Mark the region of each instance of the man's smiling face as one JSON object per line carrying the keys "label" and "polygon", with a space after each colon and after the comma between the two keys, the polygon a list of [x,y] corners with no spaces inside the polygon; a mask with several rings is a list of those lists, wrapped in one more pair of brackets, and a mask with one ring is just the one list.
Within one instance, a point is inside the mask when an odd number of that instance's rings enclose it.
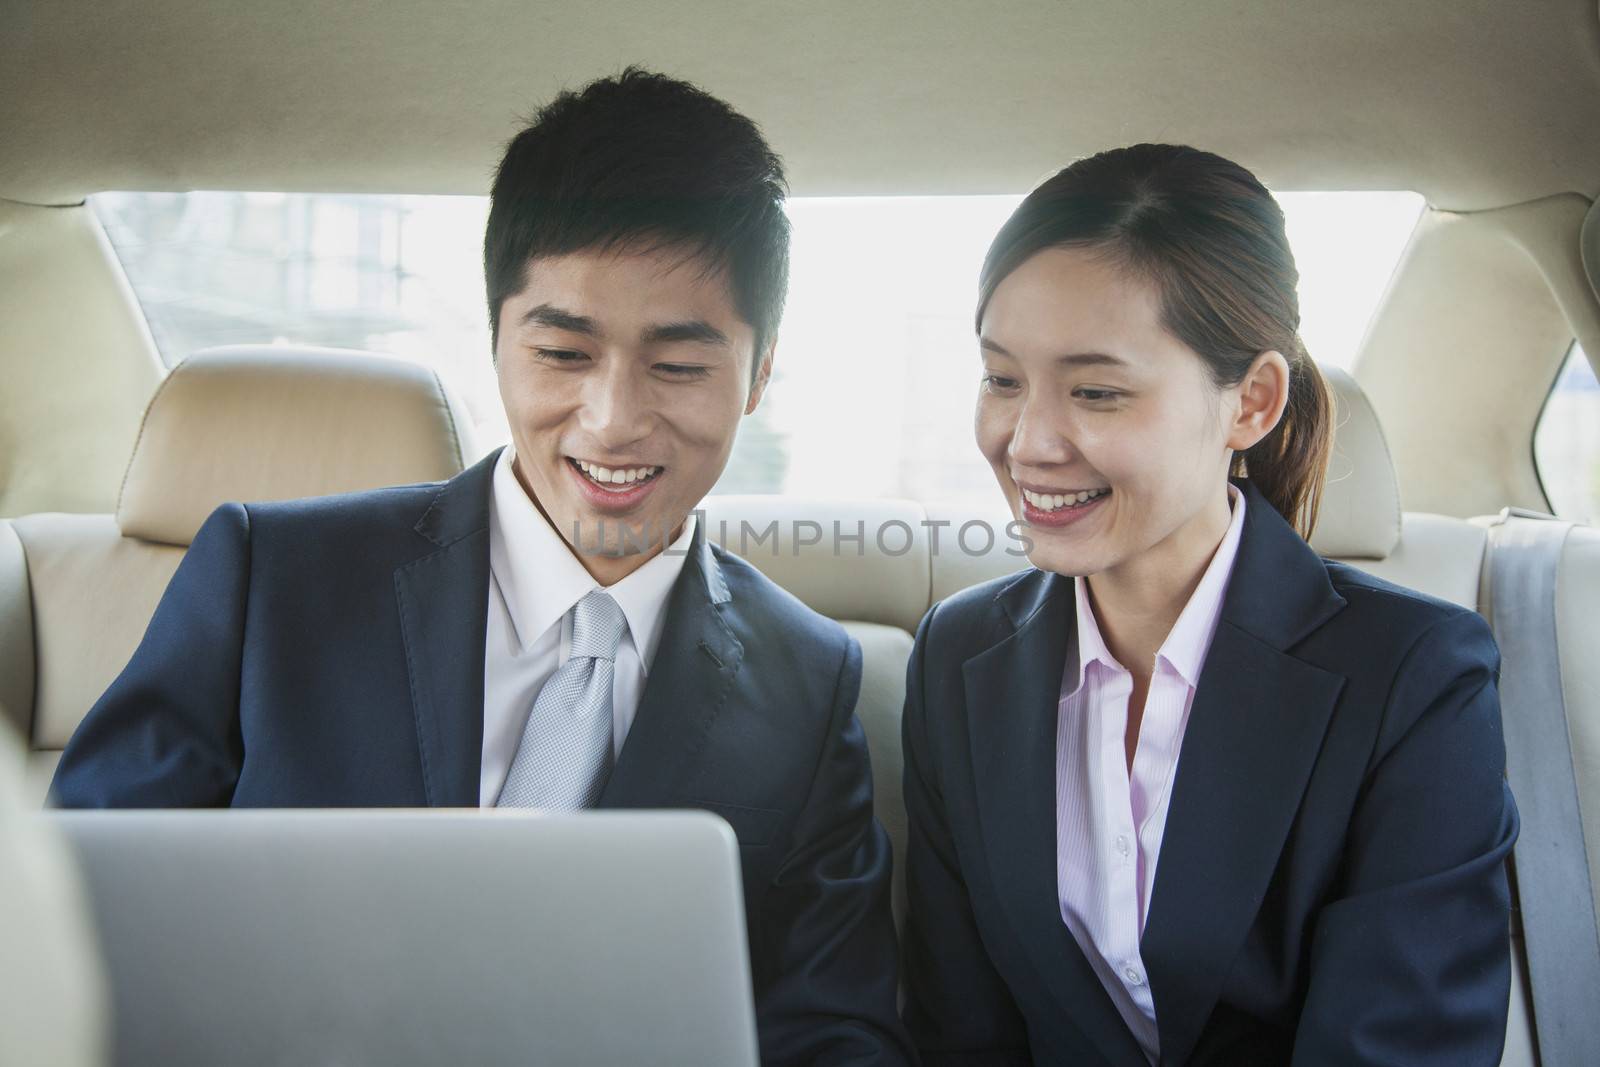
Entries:
{"label": "man's smiling face", "polygon": [[740,418],[759,403],[770,364],[770,351],[753,386],[754,330],[736,311],[725,275],[677,249],[624,248],[535,258],[526,269],[526,285],[500,305],[496,350],[498,380],[523,487],[596,578],[607,585],[634,571],[672,538],[719,477],[731,451]]}

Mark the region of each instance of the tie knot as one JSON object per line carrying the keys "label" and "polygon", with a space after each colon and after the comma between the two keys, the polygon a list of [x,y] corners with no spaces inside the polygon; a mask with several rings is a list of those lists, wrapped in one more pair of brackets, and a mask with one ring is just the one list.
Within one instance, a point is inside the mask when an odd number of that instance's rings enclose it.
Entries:
{"label": "tie knot", "polygon": [[571,642],[571,656],[614,661],[618,646],[627,626],[625,617],[620,607],[610,595],[602,590],[597,589],[588,593],[574,606]]}

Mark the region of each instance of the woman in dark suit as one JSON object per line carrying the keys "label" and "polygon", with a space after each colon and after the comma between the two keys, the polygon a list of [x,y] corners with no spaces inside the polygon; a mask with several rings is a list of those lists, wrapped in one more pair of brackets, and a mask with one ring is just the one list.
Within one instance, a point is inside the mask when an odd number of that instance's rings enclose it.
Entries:
{"label": "woman in dark suit", "polygon": [[1495,643],[1478,615],[1321,559],[1308,546],[1331,441],[1330,398],[1298,335],[1297,275],[1277,203],[1243,167],[1192,148],[1142,144],[1076,162],[1036,189],[1003,227],[984,262],[977,322],[984,372],[976,416],[976,436],[1028,537],[1033,570],[967,590],[939,604],[922,622],[910,666],[904,726],[908,818],[907,1021],[929,1065],[1497,1064],[1504,1035],[1510,979],[1505,864],[1518,824],[1503,773]]}

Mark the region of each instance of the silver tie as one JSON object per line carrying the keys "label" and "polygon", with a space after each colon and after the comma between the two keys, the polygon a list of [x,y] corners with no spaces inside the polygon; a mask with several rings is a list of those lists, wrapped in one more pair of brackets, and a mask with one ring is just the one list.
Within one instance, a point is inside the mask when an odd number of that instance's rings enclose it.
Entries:
{"label": "silver tie", "polygon": [[577,810],[595,805],[610,773],[613,742],[612,687],[616,652],[627,624],[621,609],[607,593],[597,589],[587,594],[572,608],[571,654],[542,687],[527,721],[497,806]]}

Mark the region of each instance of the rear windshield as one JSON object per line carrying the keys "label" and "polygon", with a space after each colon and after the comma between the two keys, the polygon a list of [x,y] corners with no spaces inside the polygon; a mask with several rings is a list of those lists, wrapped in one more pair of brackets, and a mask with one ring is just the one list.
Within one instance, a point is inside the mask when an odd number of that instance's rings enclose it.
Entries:
{"label": "rear windshield", "polygon": [[1593,524],[1600,521],[1600,382],[1584,349],[1574,341],[1542,412],[1535,433],[1535,457],[1538,473],[1552,510],[1562,518]]}
{"label": "rear windshield", "polygon": [[[792,279],[771,389],[755,414],[747,418],[718,491],[903,497],[990,510],[1003,506],[993,478],[967,433],[980,371],[972,327],[977,272],[987,245],[1021,196],[793,199],[788,206],[793,226]],[[303,343],[386,352],[433,365],[463,396],[486,442],[506,439],[493,372],[480,256],[487,199],[475,197],[196,192],[184,194],[108,193],[91,198],[143,307],[163,357],[171,365],[199,348],[235,343]],[[1312,355],[1325,364],[1348,366],[1424,205],[1413,192],[1280,193],[1301,274],[1302,334]]]}

